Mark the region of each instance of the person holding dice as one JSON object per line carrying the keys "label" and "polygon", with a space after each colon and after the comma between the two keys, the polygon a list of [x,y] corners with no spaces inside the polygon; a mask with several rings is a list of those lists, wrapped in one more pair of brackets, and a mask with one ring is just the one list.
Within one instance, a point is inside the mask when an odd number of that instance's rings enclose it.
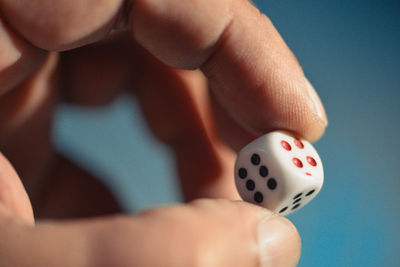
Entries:
{"label": "person holding dice", "polygon": [[[281,216],[298,209],[316,195],[322,185],[323,177],[321,161],[309,143],[317,140],[323,135],[327,122],[325,112],[317,94],[294,56],[268,18],[248,1],[234,0],[213,1],[209,0],[109,0],[105,1],[83,0],[0,0],[0,152],[0,191],[0,266],[295,266],[299,260],[301,243],[293,223]],[[90,106],[103,105],[123,91],[128,91],[136,97],[154,134],[173,149],[184,196],[188,203],[150,210],[136,215],[110,214],[121,213],[121,208],[108,190],[93,177],[54,151],[50,140],[53,115],[56,105],[63,101]],[[37,219],[50,218],[54,220],[35,224],[34,213]],[[244,147],[236,164],[234,169],[235,155]],[[241,195],[250,204],[239,200]]]}

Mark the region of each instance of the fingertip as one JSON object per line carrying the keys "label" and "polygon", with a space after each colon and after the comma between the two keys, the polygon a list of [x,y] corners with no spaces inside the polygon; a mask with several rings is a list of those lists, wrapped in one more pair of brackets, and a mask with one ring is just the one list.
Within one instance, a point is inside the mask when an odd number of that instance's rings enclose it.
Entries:
{"label": "fingertip", "polygon": [[33,46],[23,39],[16,33],[5,23],[0,18],[0,49],[1,53],[0,60],[0,95],[1,95],[12,89],[20,83],[36,70],[44,61],[46,57],[46,52]]}
{"label": "fingertip", "polygon": [[[295,133],[300,137],[302,137],[311,142],[315,142],[320,139],[323,135],[328,125],[328,121],[325,109],[319,96],[317,92],[314,87],[306,77],[304,77],[304,82],[300,85],[302,89],[301,92],[304,96],[303,100],[304,104],[301,110],[301,114],[300,114],[303,119],[298,121],[300,122],[295,124],[294,123],[293,127],[288,129]],[[299,97],[300,101],[302,99]]]}
{"label": "fingertip", "polygon": [[311,83],[307,77],[305,77],[306,86],[309,97],[313,105],[313,109],[315,113],[316,113],[320,120],[321,125],[325,128],[328,124],[328,121],[326,113],[324,107],[318,94],[314,87]]}
{"label": "fingertip", "polygon": [[293,224],[286,218],[279,216],[273,216],[261,220],[258,226],[258,232],[257,230],[258,239],[260,262],[260,266],[296,266],[297,263],[300,257],[301,245],[301,240],[297,230]]}
{"label": "fingertip", "polygon": [[321,138],[324,133],[328,123],[326,113],[322,103],[316,91],[307,78],[302,75],[285,76],[281,75],[277,75],[277,77],[273,78],[271,83],[266,83],[258,88],[253,96],[249,94],[248,98],[243,100],[244,105],[248,106],[246,114],[246,109],[239,111],[239,116],[234,118],[238,120],[238,124],[256,137],[275,130],[287,130],[311,142],[314,142]]}
{"label": "fingertip", "polygon": [[[292,266],[296,266],[300,258],[301,252],[301,239],[297,229],[291,221],[284,217],[276,215],[269,210],[243,201],[224,201],[219,204],[225,206],[224,211],[229,212],[230,210],[228,205],[234,205],[235,209],[231,209],[231,216],[235,216],[239,218],[246,218],[247,224],[246,224],[241,220],[236,221],[243,231],[249,234],[249,238],[253,239],[256,244],[256,249],[253,251],[255,260],[258,264],[258,266],[265,267],[273,266],[278,267],[282,266],[287,267]],[[241,242],[242,244],[246,244],[246,242]],[[247,231],[245,229],[247,225]]]}
{"label": "fingertip", "polygon": [[223,199],[216,200],[197,200],[189,204],[196,209],[199,214],[202,214],[202,218],[214,218],[213,223],[218,225],[218,228],[210,228],[209,231],[218,230],[220,234],[212,236],[223,238],[226,249],[224,256],[229,255],[234,255],[228,260],[220,255],[216,255],[220,261],[219,264],[226,264],[223,266],[279,266],[295,266],[300,258],[301,246],[301,240],[298,232],[295,226],[287,219],[283,217],[275,215],[269,210],[241,201],[230,201]]}

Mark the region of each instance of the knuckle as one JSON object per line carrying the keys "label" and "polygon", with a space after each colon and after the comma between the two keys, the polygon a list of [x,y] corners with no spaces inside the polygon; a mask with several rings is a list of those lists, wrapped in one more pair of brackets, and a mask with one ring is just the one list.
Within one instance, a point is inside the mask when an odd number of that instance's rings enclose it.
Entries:
{"label": "knuckle", "polygon": [[73,1],[63,0],[54,2],[41,0],[34,1],[28,0],[15,1],[11,0],[0,1],[0,7],[4,15],[15,29],[33,44],[43,49],[50,50],[63,50],[73,48],[80,45],[85,44],[106,35],[111,29],[116,19],[123,1],[121,0],[116,1],[100,0]]}
{"label": "knuckle", "polygon": [[[173,67],[177,67],[187,69],[196,69],[207,59],[231,18],[231,0],[213,1],[196,0],[190,1],[168,0],[162,1],[146,0],[142,0],[137,2],[132,15],[135,18],[132,25],[135,36],[141,45],[145,47],[160,60]],[[146,27],[150,22],[153,27]],[[170,32],[174,32],[173,36]]]}

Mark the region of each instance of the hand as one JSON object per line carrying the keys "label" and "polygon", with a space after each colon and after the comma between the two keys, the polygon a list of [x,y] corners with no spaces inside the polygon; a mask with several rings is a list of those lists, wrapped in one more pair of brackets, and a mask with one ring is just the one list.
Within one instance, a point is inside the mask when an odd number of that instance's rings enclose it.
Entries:
{"label": "hand", "polygon": [[[225,144],[236,150],[257,136],[274,129],[288,129],[312,141],[322,136],[326,123],[325,113],[316,93],[305,77],[297,61],[267,18],[246,1],[209,1],[145,0],[132,2],[79,0],[40,1],[24,0],[20,1],[4,0],[0,2],[2,18],[0,37],[0,51],[6,51],[0,60],[0,147],[16,168],[28,192],[36,213],[44,217],[77,217],[115,212],[118,207],[106,190],[89,175],[56,154],[50,144],[51,113],[60,100],[89,105],[103,104],[127,88],[137,96],[149,124],[156,136],[171,146],[175,153],[183,191],[187,200],[202,197],[221,197],[237,200],[231,171],[234,154]],[[0,202],[1,220],[0,265],[61,266],[96,266],[102,264],[106,266],[150,265],[159,266],[250,266],[262,263],[267,266],[288,266],[296,263],[299,256],[300,242],[295,228],[285,219],[278,217],[270,218],[267,211],[244,203],[221,200],[203,200],[186,205],[154,210],[135,216],[118,216],[68,222],[48,223],[34,227],[32,209],[18,177],[4,157],[0,159]],[[66,201],[72,190],[77,193],[76,202]],[[69,50],[58,55],[45,50]]]}

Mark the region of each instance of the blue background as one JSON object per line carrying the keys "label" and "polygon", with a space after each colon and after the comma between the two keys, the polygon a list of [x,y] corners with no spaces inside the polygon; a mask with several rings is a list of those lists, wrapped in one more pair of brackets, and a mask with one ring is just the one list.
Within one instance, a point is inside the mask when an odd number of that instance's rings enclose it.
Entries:
{"label": "blue background", "polygon": [[[318,91],[325,105],[329,119],[329,126],[325,136],[316,145],[325,166],[325,185],[318,198],[301,211],[289,216],[298,228],[303,240],[302,257],[298,266],[400,266],[400,193],[399,155],[400,143],[400,90],[400,3],[396,1],[332,1],[322,0],[305,1],[281,0],[277,1],[255,1],[262,11],[269,16],[300,61],[307,75]],[[175,172],[170,152],[163,146],[155,141],[149,132],[136,105],[132,106],[127,99],[121,98],[111,106],[97,111],[67,106],[60,107],[57,116],[55,142],[59,149],[96,174],[101,177],[114,177],[113,181],[107,180],[129,211],[137,211],[154,204],[180,200],[175,183]]]}

